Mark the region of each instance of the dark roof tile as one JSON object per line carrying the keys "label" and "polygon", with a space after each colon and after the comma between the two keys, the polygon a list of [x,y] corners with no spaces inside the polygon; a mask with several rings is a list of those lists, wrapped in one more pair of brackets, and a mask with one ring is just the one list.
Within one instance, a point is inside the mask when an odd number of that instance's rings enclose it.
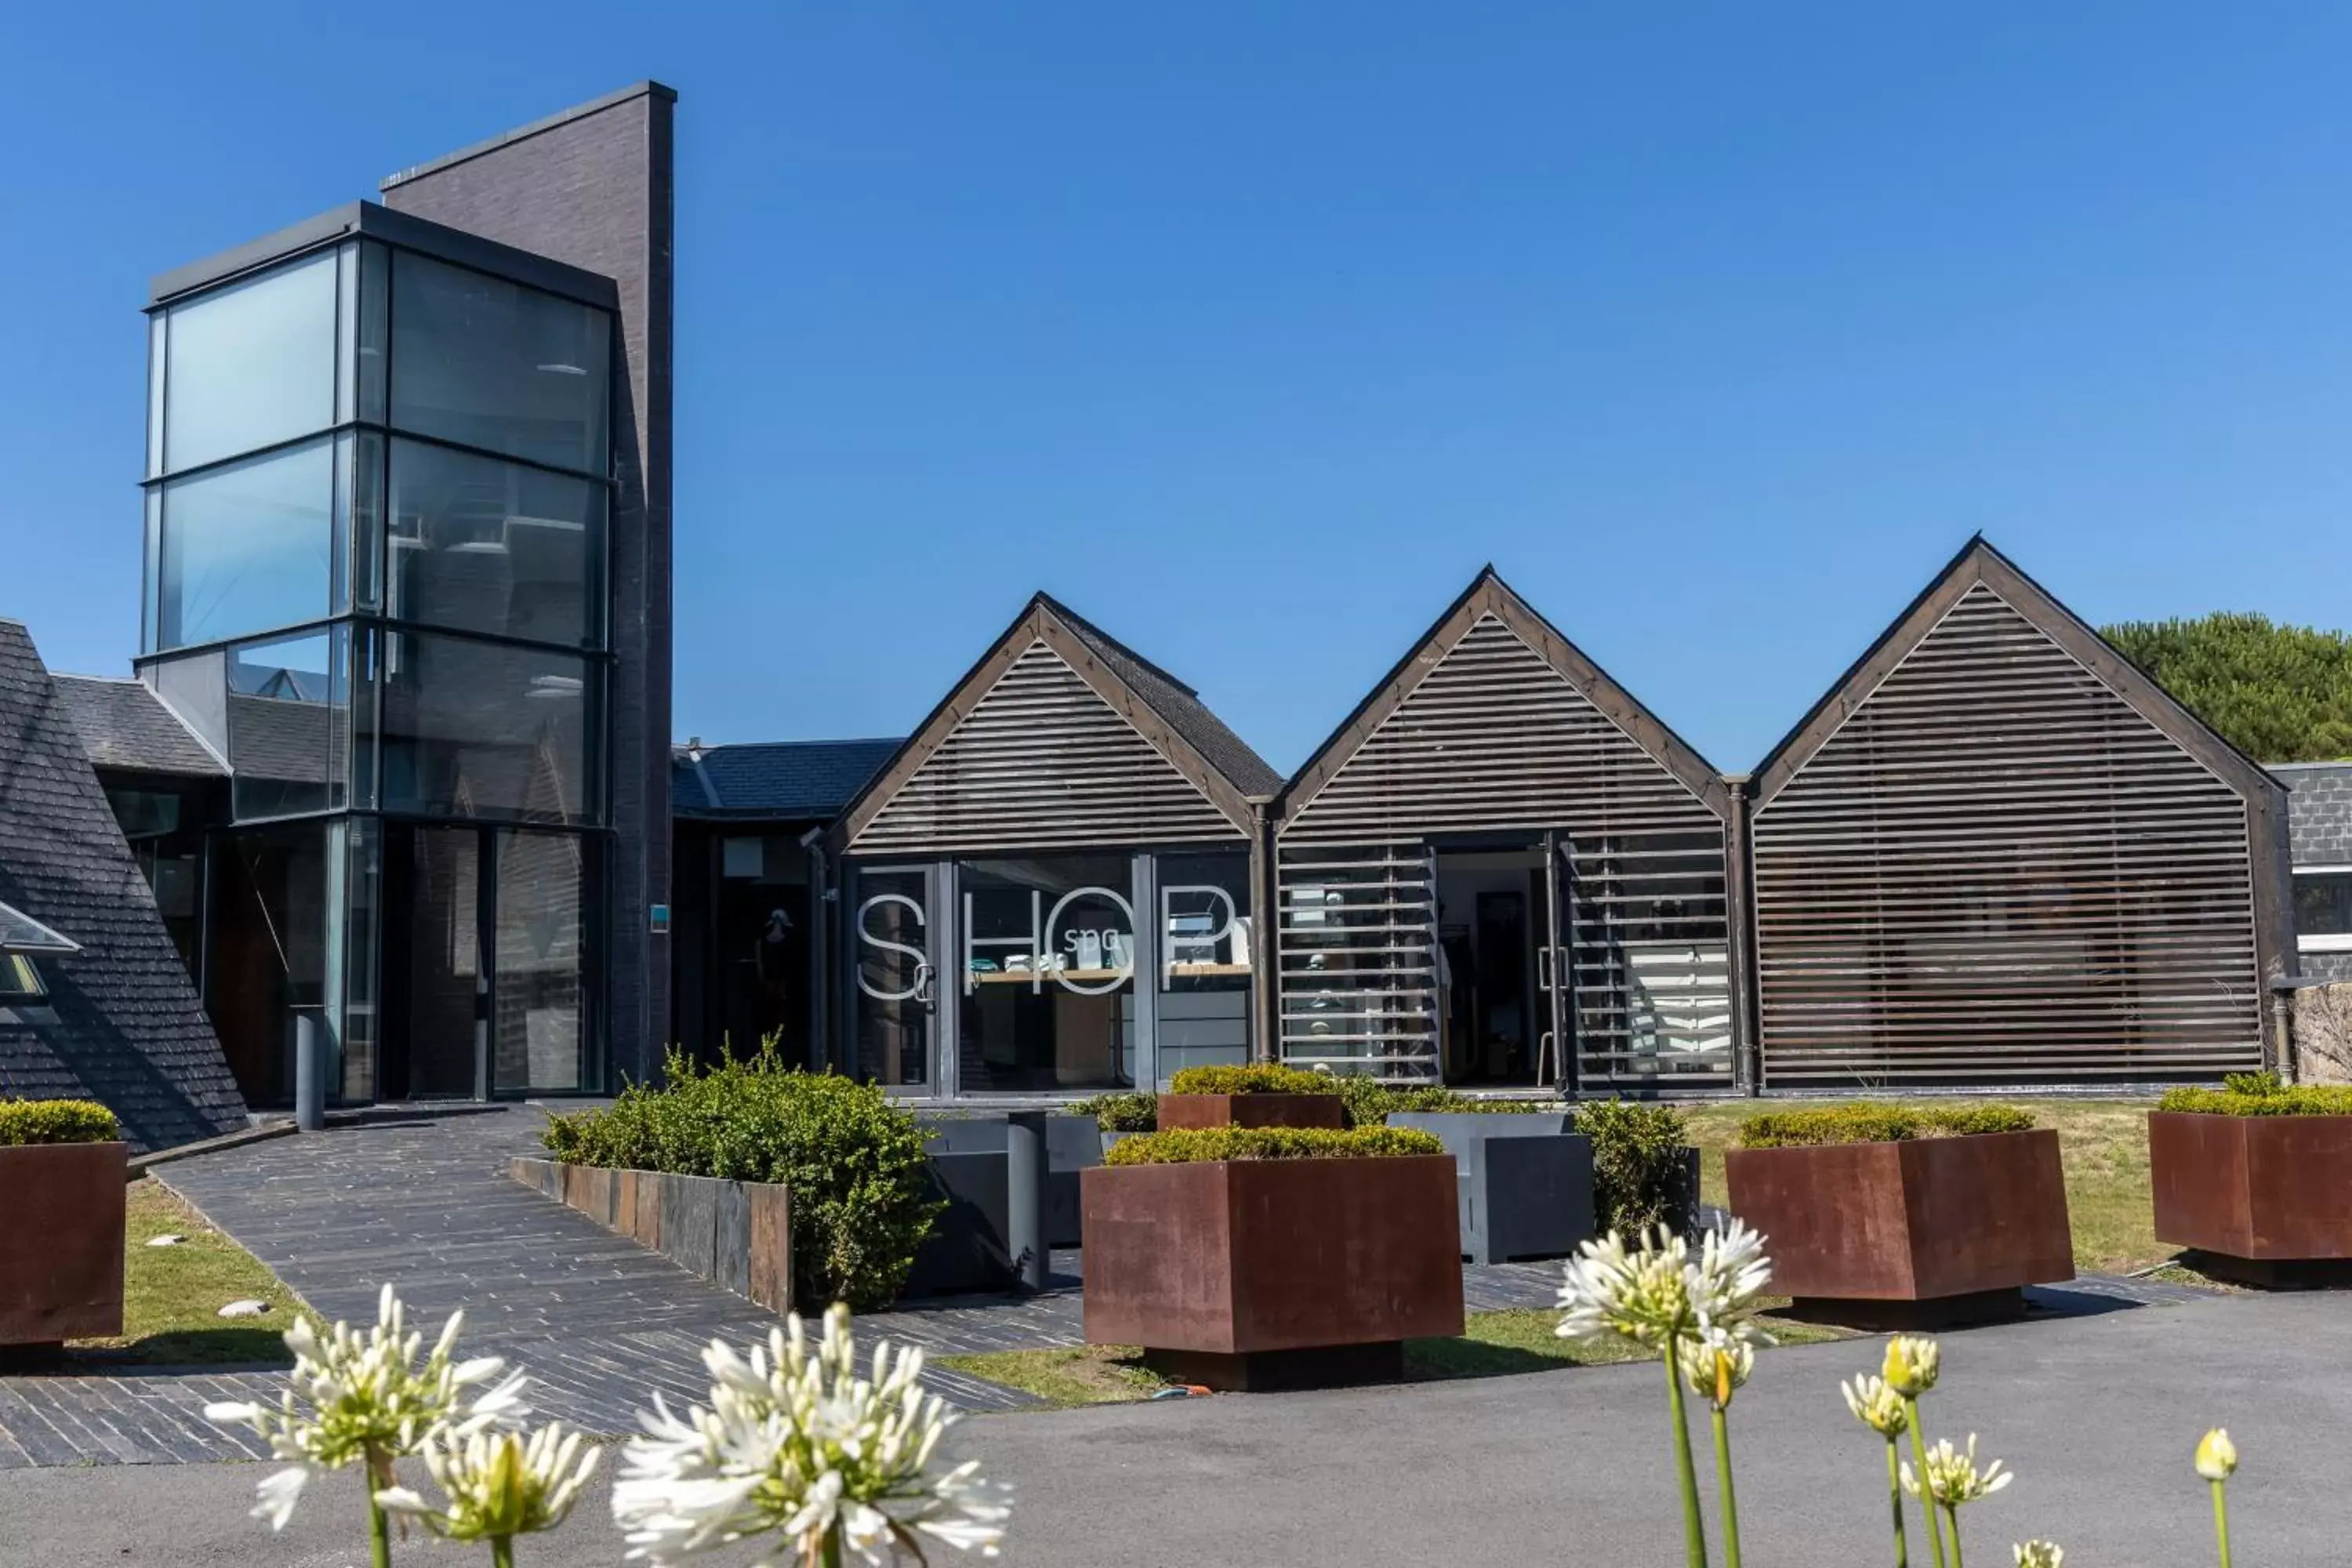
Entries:
{"label": "dark roof tile", "polygon": [[89,762],[96,767],[163,774],[214,777],[226,776],[226,767],[151,688],[133,679],[58,675],[52,678],[66,704]]}
{"label": "dark roof tile", "polygon": [[680,817],[828,820],[839,813],[903,744],[895,739],[747,743],[702,748],[698,763],[684,747],[673,750],[672,811]]}

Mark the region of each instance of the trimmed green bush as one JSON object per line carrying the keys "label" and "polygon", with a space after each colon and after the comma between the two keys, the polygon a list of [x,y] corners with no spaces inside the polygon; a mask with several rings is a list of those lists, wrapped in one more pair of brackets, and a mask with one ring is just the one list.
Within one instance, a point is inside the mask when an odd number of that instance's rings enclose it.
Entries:
{"label": "trimmed green bush", "polygon": [[87,1100],[0,1100],[0,1146],[43,1145],[112,1142],[120,1136],[115,1113],[101,1104]]}
{"label": "trimmed green bush", "polygon": [[1072,1114],[1092,1115],[1102,1131],[1139,1132],[1154,1131],[1157,1126],[1157,1096],[1148,1090],[1108,1094],[1090,1100],[1073,1102],[1068,1109]]}
{"label": "trimmed green bush", "polygon": [[1246,1066],[1218,1066],[1186,1068],[1175,1074],[1171,1082],[1171,1091],[1177,1094],[1229,1095],[1272,1093],[1304,1094],[1339,1094],[1341,1080],[1331,1075],[1270,1064],[1255,1064]]}
{"label": "trimmed green bush", "polygon": [[2273,1079],[2270,1087],[2252,1091],[2225,1088],[2180,1087],[2166,1091],[2158,1108],[2165,1111],[2249,1117],[2331,1115],[2352,1115],[2352,1086],[2282,1086]]}
{"label": "trimmed green bush", "polygon": [[1114,1145],[1104,1157],[1108,1165],[1205,1163],[1247,1160],[1383,1157],[1444,1153],[1444,1143],[1433,1134],[1407,1129],[1367,1128],[1349,1130],[1224,1127],[1170,1130],[1129,1137]]}
{"label": "trimmed green bush", "polygon": [[1381,1126],[1391,1113],[1512,1113],[1532,1111],[1561,1112],[1568,1108],[1559,1103],[1501,1100],[1476,1099],[1440,1086],[1391,1086],[1367,1076],[1351,1076],[1337,1079],[1349,1126]]}
{"label": "trimmed green bush", "polygon": [[1861,1142],[1909,1141],[1925,1137],[1973,1135],[2026,1131],[2036,1125],[2031,1112],[2020,1107],[1998,1105],[1920,1109],[1867,1103],[1860,1103],[1765,1112],[1744,1119],[1739,1127],[1738,1146],[1753,1149],[1832,1145]]}
{"label": "trimmed green bush", "polygon": [[1696,1194],[1688,1191],[1687,1117],[1675,1107],[1624,1100],[1603,1100],[1579,1105],[1573,1129],[1591,1141],[1595,1216],[1600,1229],[1635,1237],[1661,1223],[1680,1229]]}
{"label": "trimmed green bush", "polygon": [[894,1300],[940,1205],[929,1194],[925,1131],[879,1087],[784,1066],[771,1038],[755,1057],[703,1068],[675,1048],[668,1054],[663,1088],[629,1085],[609,1110],[589,1110],[552,1119],[541,1140],[555,1158],[572,1163],[784,1184],[790,1191],[795,1289],[803,1304],[818,1310],[836,1300],[867,1311]]}

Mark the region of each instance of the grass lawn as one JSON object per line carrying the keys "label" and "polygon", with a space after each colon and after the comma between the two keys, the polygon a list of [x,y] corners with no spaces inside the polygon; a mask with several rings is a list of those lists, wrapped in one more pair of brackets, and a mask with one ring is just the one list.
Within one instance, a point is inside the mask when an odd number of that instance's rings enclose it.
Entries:
{"label": "grass lawn", "polygon": [[[142,1178],[128,1187],[124,1332],[120,1338],[75,1341],[70,1350],[114,1363],[128,1362],[152,1365],[289,1364],[280,1337],[304,1305],[265,1266],[155,1181]],[[219,1307],[244,1298],[268,1301],[271,1310],[259,1319],[224,1320],[216,1316]],[[170,1233],[187,1237],[181,1245],[157,1247],[145,1245],[152,1237]]]}
{"label": "grass lawn", "polygon": [[[1525,1309],[1470,1314],[1462,1337],[1407,1341],[1405,1357],[1407,1381],[1430,1381],[1493,1376],[1652,1359],[1650,1353],[1608,1337],[1571,1342],[1561,1341],[1552,1332],[1559,1315],[1551,1310]],[[1144,1400],[1166,1384],[1142,1363],[1142,1351],[1132,1347],[1083,1346],[937,1357],[942,1366],[1022,1390],[1056,1407]],[[1782,1343],[1804,1343],[1847,1337],[1846,1331],[1767,1317],[1761,1325]]]}
{"label": "grass lawn", "polygon": [[[2000,1102],[2024,1105],[2033,1112],[2040,1126],[2054,1129],[2060,1136],[2077,1268],[2088,1272],[2126,1273],[2155,1266],[2172,1257],[2177,1249],[2158,1241],[2154,1235],[2146,1118],[2154,1100],[2122,1100],[2013,1098]],[[1706,1202],[1726,1203],[1723,1151],[1735,1141],[1738,1121],[1759,1109],[1758,1101],[1689,1107],[1692,1141],[1703,1149],[1703,1193]],[[1948,1107],[1963,1101],[1940,1099],[1931,1101],[1892,1102]],[[1760,1109],[1777,1109],[1781,1102],[1767,1102]]]}

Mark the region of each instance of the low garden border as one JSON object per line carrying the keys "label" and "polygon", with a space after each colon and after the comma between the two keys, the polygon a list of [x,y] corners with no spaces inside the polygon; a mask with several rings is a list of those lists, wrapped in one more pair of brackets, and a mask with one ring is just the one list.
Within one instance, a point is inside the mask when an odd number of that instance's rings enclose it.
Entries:
{"label": "low garden border", "polygon": [[517,1156],[509,1162],[511,1179],[561,1203],[733,1293],[780,1312],[792,1310],[792,1242],[788,1190],[782,1185],[627,1169],[595,1167]]}

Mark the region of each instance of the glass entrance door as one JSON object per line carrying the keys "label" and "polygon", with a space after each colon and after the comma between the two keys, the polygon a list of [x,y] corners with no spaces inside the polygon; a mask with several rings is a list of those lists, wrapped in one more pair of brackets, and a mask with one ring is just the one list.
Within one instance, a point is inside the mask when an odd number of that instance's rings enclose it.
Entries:
{"label": "glass entrance door", "polygon": [[1538,1056],[1538,1084],[1574,1090],[1574,967],[1572,956],[1570,868],[1566,861],[1567,845],[1549,831],[1544,841],[1545,919],[1538,938],[1538,967],[1544,1015],[1543,1046]]}
{"label": "glass entrance door", "polygon": [[939,1002],[935,869],[926,866],[859,868],[850,924],[849,958],[856,982],[855,1069],[859,1077],[894,1088],[921,1089],[930,1085]]}

